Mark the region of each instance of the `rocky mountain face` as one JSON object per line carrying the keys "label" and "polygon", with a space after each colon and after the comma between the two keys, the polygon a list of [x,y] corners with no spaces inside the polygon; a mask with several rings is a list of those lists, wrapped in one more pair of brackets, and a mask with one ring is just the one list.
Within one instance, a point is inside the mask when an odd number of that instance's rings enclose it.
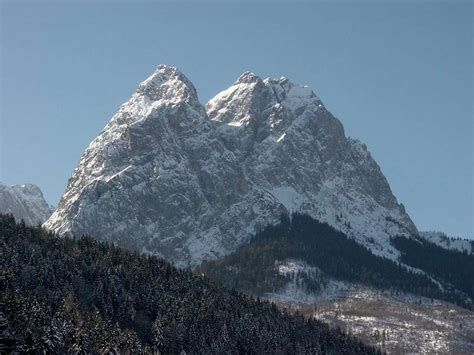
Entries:
{"label": "rocky mountain face", "polygon": [[152,75],[141,84],[128,101],[124,103],[99,135],[87,148],[72,176],[57,209],[44,226],[61,234],[67,233],[96,235],[125,247],[162,256],[181,266],[193,266],[205,259],[213,259],[227,254],[246,241],[255,230],[279,221],[281,215],[297,210],[329,224],[371,249],[375,253],[395,260],[400,253],[388,243],[391,236],[417,234],[417,228],[392,193],[389,184],[363,143],[345,136],[341,122],[330,113],[310,88],[294,84],[286,78],[264,80],[247,71],[226,90],[218,94],[204,107],[199,103],[195,89],[186,77],[174,67],[160,65]]}
{"label": "rocky mountain face", "polygon": [[16,220],[24,220],[26,224],[32,225],[36,225],[47,220],[52,213],[52,209],[45,200],[41,190],[36,185],[28,184],[8,186],[0,183],[0,213],[12,213]]}

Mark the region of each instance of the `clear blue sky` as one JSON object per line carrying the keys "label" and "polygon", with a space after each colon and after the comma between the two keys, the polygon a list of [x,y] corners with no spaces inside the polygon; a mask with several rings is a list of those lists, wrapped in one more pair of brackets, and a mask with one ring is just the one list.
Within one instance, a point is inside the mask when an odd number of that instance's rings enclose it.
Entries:
{"label": "clear blue sky", "polygon": [[160,62],[177,66],[193,81],[203,103],[219,91],[227,87],[245,70],[251,70],[263,77],[287,76],[295,82],[310,85],[334,114],[343,122],[347,134],[366,143],[387,177],[397,198],[403,203],[420,229],[438,229],[453,235],[474,237],[473,222],[473,151],[473,7],[471,1],[433,1],[311,2],[245,2],[220,4],[216,2],[121,2],[31,2],[1,0],[1,73],[0,180],[9,184],[31,182],[41,187],[50,203],[56,204],[84,149],[136,87]]}

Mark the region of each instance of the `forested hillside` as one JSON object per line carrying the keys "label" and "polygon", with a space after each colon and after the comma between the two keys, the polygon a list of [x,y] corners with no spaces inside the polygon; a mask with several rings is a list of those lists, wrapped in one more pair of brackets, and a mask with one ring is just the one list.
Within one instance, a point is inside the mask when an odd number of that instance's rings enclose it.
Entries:
{"label": "forested hillside", "polygon": [[401,260],[408,265],[422,269],[447,283],[464,292],[472,299],[474,299],[474,254],[468,254],[467,251],[462,252],[455,250],[449,250],[427,241],[423,239],[418,240],[410,239],[403,237],[392,238],[392,242],[401,252]]}
{"label": "forested hillside", "polygon": [[142,256],[87,237],[77,239],[61,238],[40,228],[29,227],[22,223],[17,224],[12,216],[0,215],[1,288],[0,305],[0,352],[93,353],[147,353],[159,351],[163,353],[246,353],[345,353],[349,354],[378,352],[354,339],[317,321],[283,313],[271,304],[224,288],[206,277],[174,268],[171,264],[155,257]]}
{"label": "forested hillside", "polygon": [[[456,303],[467,308],[472,308],[472,304],[468,296],[450,287],[440,288],[432,278],[424,274],[411,271],[397,263],[388,259],[376,256],[367,249],[325,223],[321,223],[305,215],[293,214],[291,220],[283,215],[280,225],[268,227],[256,234],[248,244],[244,245],[231,254],[222,259],[203,263],[199,270],[212,278],[220,281],[230,288],[235,288],[250,294],[261,296],[268,292],[275,292],[291,279],[291,275],[285,275],[278,272],[275,263],[289,259],[302,260],[310,266],[319,268],[323,272],[312,279],[304,274],[298,278],[303,280],[308,291],[316,291],[324,285],[329,277],[340,280],[363,284],[380,289],[408,292],[427,297],[441,299]],[[412,247],[410,255],[404,253],[403,260],[407,260],[409,264],[431,273],[446,286],[451,281],[458,289],[470,294],[473,280],[472,256],[452,251],[443,252],[437,249],[427,248],[422,253]],[[404,239],[400,239],[396,246],[401,246]],[[457,277],[449,277],[457,273]],[[442,263],[435,267],[438,262]]]}

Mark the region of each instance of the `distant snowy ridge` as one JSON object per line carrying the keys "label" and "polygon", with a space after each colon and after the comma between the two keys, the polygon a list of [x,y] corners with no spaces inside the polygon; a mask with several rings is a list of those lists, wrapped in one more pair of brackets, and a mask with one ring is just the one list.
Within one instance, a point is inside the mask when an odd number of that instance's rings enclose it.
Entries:
{"label": "distant snowy ridge", "polygon": [[474,240],[463,239],[459,238],[453,238],[446,235],[445,233],[436,231],[422,231],[418,233],[421,237],[437,245],[446,249],[456,250],[462,252],[466,252],[469,254],[474,254],[473,244],[474,246]]}
{"label": "distant snowy ridge", "polygon": [[11,213],[18,220],[23,220],[30,225],[36,225],[47,220],[52,213],[52,209],[45,200],[41,191],[36,185],[31,184],[27,184],[8,186],[0,183],[0,213]]}
{"label": "distant snowy ridge", "polygon": [[124,103],[99,135],[87,148],[72,176],[57,209],[44,226],[59,233],[90,234],[142,252],[163,256],[181,266],[195,266],[205,259],[214,259],[230,253],[243,243],[258,229],[278,222],[282,214],[298,211],[330,224],[369,248],[376,254],[396,260],[400,254],[390,243],[390,237],[417,235],[417,229],[403,207],[392,194],[389,184],[364,144],[346,136],[341,122],[332,115],[309,87],[295,84],[286,78],[264,80],[250,72],[245,72],[227,89],[215,96],[205,107],[199,103],[194,85],[175,67],[160,65],[150,77],[140,84],[129,100]]}

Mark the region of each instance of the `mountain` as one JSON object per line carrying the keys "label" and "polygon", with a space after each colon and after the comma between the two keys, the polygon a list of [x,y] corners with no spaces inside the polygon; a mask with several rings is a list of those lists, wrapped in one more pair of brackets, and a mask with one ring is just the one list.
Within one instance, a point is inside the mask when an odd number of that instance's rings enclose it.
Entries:
{"label": "mountain", "polygon": [[[145,254],[163,257],[180,267],[192,267],[229,288],[273,301],[285,308],[302,310],[311,319],[320,319],[345,329],[390,352],[437,352],[472,353],[474,341],[472,335],[474,286],[472,282],[473,256],[466,243],[419,232],[402,205],[398,202],[381,170],[364,144],[345,135],[342,123],[330,113],[311,88],[291,82],[288,78],[264,79],[246,71],[227,89],[218,94],[203,107],[192,84],[177,68],[160,65],[136,90],[84,152],[70,179],[57,209],[43,226],[61,236],[87,235]],[[147,291],[135,293],[147,298]]]}
{"label": "mountain", "polygon": [[[293,214],[291,219],[284,219],[277,225],[266,228],[258,233],[247,243],[225,257],[217,260],[204,262],[198,270],[221,282],[232,289],[236,289],[261,297],[284,290],[292,280],[294,271],[299,274],[301,288],[309,295],[320,292],[333,280],[363,285],[381,290],[395,290],[420,296],[448,301],[472,310],[474,295],[474,279],[472,275],[474,268],[474,256],[452,250],[447,250],[425,240],[405,237],[393,237],[390,242],[401,254],[401,263],[372,254],[368,248],[362,246],[327,224],[319,222],[308,216],[300,214]],[[289,262],[296,263],[294,267],[287,266]],[[287,268],[290,272],[282,272]]]}
{"label": "mountain", "polygon": [[40,188],[32,184],[28,184],[8,186],[0,183],[0,213],[11,213],[18,220],[23,220],[30,225],[36,225],[47,220],[52,213],[52,209],[45,200],[41,191]]}
{"label": "mountain", "polygon": [[269,225],[278,224],[281,215],[299,211],[331,225],[370,249],[375,254],[396,260],[400,255],[390,242],[390,238],[399,235],[408,237],[417,234],[417,228],[392,193],[389,184],[364,144],[346,136],[341,122],[330,113],[310,88],[298,85],[285,78],[264,80],[249,72],[244,73],[227,89],[209,101],[205,108],[198,101],[196,89],[177,68],[160,65],[152,75],[140,84],[129,100],[124,103],[96,139],[89,145],[70,179],[57,209],[43,226],[60,234],[89,234],[141,252],[162,256],[180,266],[194,266],[206,259],[215,259],[230,253],[249,239],[251,234]]}
{"label": "mountain", "polygon": [[295,84],[286,78],[263,80],[247,71],[231,87],[214,97],[206,106],[209,117],[215,123],[228,148],[236,154],[251,182],[272,195],[285,213],[298,211],[330,224],[371,249],[376,254],[395,259],[399,254],[389,243],[390,236],[417,234],[416,227],[393,195],[386,179],[363,143],[346,137],[341,122],[328,111],[314,92],[308,87]]}
{"label": "mountain", "polygon": [[473,310],[474,288],[474,256],[464,251],[448,250],[420,237],[415,238],[395,237],[391,239],[392,245],[400,251],[402,264],[374,255],[366,248],[330,226],[300,214],[292,214],[291,219],[283,218],[280,224],[268,227],[253,236],[250,241],[222,259],[204,262],[197,270],[233,289],[273,301],[281,307],[296,310],[309,317],[322,320],[360,337],[369,344],[380,347],[388,353],[439,353],[472,354],[474,350],[474,314]]}
{"label": "mountain", "polygon": [[17,224],[11,216],[0,215],[0,271],[0,353],[79,353],[202,354],[244,353],[248,354],[277,353],[300,354],[375,354],[380,352],[343,333],[340,329],[333,329],[319,321],[298,316],[292,316],[266,301],[260,301],[222,287],[203,276],[176,268],[166,261],[153,257],[141,255],[88,237],[72,239],[59,237],[40,228]]}

